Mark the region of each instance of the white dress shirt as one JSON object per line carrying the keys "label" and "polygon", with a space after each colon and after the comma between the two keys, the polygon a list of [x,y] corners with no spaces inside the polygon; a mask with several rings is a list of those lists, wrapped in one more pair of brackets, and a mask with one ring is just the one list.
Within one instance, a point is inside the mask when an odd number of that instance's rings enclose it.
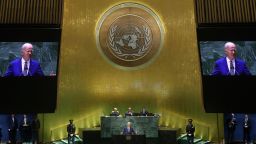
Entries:
{"label": "white dress shirt", "polygon": [[[231,59],[230,61],[228,57],[226,57],[226,59],[229,71],[230,71],[230,63]],[[232,61],[234,68],[234,72],[235,70],[235,59],[233,59]]]}

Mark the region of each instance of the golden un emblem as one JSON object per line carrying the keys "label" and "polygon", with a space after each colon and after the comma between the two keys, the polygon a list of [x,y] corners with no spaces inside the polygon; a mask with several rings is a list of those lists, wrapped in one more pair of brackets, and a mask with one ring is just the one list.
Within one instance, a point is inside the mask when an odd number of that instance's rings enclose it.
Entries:
{"label": "golden un emblem", "polygon": [[148,8],[143,5],[135,3],[122,3],[111,8],[106,12],[104,14],[99,21],[96,30],[96,35],[97,45],[100,50],[105,57],[112,62],[120,66],[127,67],[134,67],[142,65],[147,63],[153,59],[159,52],[162,44],[163,38],[163,28],[161,24],[160,20],[156,14],[152,10]]}

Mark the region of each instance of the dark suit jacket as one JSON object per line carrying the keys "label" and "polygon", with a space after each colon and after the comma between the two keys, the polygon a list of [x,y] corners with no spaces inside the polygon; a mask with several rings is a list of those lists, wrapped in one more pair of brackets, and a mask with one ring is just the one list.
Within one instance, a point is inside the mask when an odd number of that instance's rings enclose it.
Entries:
{"label": "dark suit jacket", "polygon": [[32,130],[34,131],[38,131],[40,128],[40,123],[39,119],[33,119],[31,125]]}
{"label": "dark suit jacket", "polygon": [[10,117],[9,120],[9,129],[12,130],[16,130],[18,127],[18,122],[16,117],[15,117],[13,122],[12,117]]}
{"label": "dark suit jacket", "polygon": [[26,125],[27,123],[26,127],[24,124],[25,124],[23,117],[19,127],[19,130],[21,134],[21,137],[25,138],[23,137],[29,137],[31,133],[31,124],[29,119],[27,117],[27,120]]}
{"label": "dark suit jacket", "polygon": [[[22,69],[21,58],[20,58],[13,60],[9,65],[7,70],[4,76],[6,77],[15,76],[23,76]],[[28,72],[28,76],[44,76],[43,72],[38,61],[30,59],[30,64]]]}
{"label": "dark suit jacket", "polygon": [[243,122],[243,128],[246,129],[250,130],[251,124],[250,120],[248,118],[247,125],[244,120]]}
{"label": "dark suit jacket", "polygon": [[[230,75],[227,62],[226,59],[226,57],[220,59],[215,62],[214,71],[213,69],[212,75],[221,75],[225,76]],[[244,61],[241,60],[236,58],[235,61],[235,75],[251,75],[251,74],[246,65]]]}
{"label": "dark suit jacket", "polygon": [[147,116],[148,115],[148,111],[141,111],[140,114],[140,116]]}
{"label": "dark suit jacket", "polygon": [[227,121],[228,130],[233,131],[236,129],[237,121],[236,123],[236,119],[235,117],[232,121],[232,118],[228,118]]}
{"label": "dark suit jacket", "polygon": [[193,124],[188,124],[186,127],[186,131],[187,135],[192,136],[194,136],[195,128]]}
{"label": "dark suit jacket", "polygon": [[132,116],[133,115],[133,111],[127,111],[125,114],[125,116]]}
{"label": "dark suit jacket", "polygon": [[[23,127],[25,123],[23,117],[20,123],[20,127]],[[31,126],[31,123],[28,117],[26,122],[27,126],[31,127],[29,126]]]}
{"label": "dark suit jacket", "polygon": [[135,133],[134,129],[131,127],[129,132],[127,127],[126,126],[123,130],[123,135],[134,135]]}
{"label": "dark suit jacket", "polygon": [[68,134],[75,134],[76,128],[74,124],[68,124],[67,126],[67,130]]}
{"label": "dark suit jacket", "polygon": [[112,111],[110,115],[111,116],[119,116],[120,115],[118,111]]}

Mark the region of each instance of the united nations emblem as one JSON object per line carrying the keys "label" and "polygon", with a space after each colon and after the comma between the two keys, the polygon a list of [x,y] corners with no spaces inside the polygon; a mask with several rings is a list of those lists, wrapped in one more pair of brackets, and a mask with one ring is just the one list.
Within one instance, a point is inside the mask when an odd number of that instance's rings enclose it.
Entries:
{"label": "united nations emblem", "polygon": [[142,5],[134,3],[123,3],[109,9],[101,18],[97,26],[96,31],[96,35],[97,45],[100,50],[105,57],[114,63],[126,67],[134,67],[139,66],[148,62],[155,56],[159,53],[161,46],[163,38],[163,29],[159,19],[157,15],[152,11],[148,8]]}

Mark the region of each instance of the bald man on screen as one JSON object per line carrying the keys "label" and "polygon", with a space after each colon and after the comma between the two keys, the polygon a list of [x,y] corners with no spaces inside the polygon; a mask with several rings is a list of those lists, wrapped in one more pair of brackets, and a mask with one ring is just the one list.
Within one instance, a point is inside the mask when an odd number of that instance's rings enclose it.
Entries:
{"label": "bald man on screen", "polygon": [[18,58],[14,60],[10,63],[6,72],[4,75],[5,77],[20,76],[44,76],[44,74],[38,61],[31,59],[32,54],[33,50],[33,45],[29,43],[26,43],[22,45],[21,50],[21,58]]}
{"label": "bald man on screen", "polygon": [[247,67],[245,62],[243,60],[236,58],[236,52],[237,54],[236,45],[232,42],[228,42],[224,44],[224,49],[226,56],[217,60],[214,65],[214,68],[212,74],[214,76],[227,76],[244,75],[251,75],[251,74]]}

